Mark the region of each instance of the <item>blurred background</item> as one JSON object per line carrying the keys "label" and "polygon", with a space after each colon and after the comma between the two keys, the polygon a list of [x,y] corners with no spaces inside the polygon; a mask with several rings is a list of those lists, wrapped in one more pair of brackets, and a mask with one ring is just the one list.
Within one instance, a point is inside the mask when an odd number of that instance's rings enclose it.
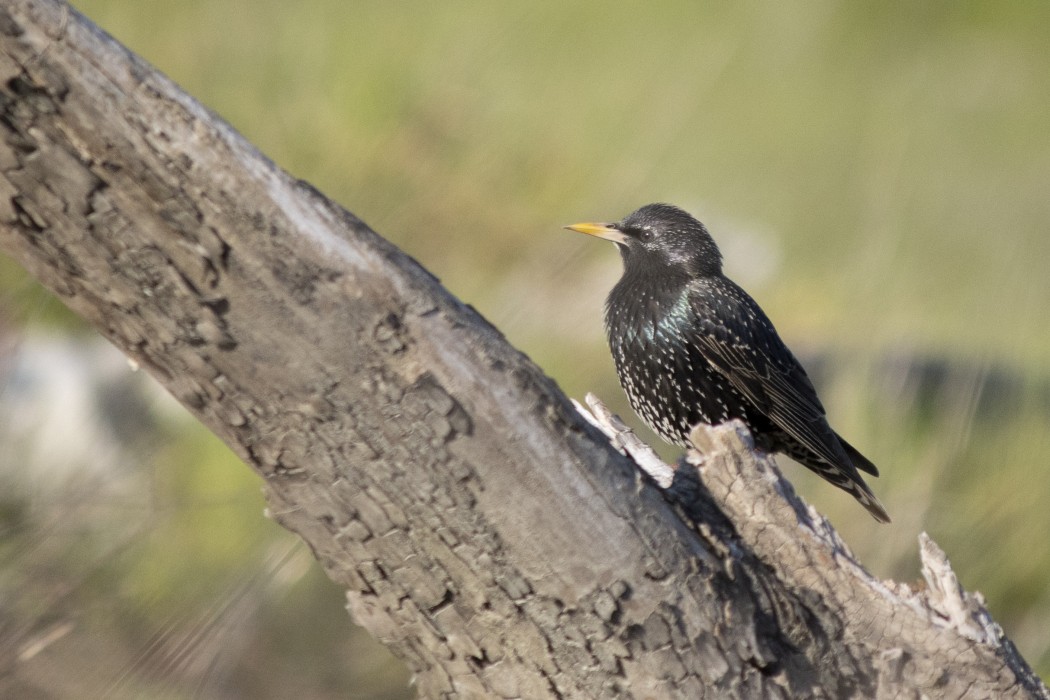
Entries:
{"label": "blurred background", "polygon": [[[651,200],[678,203],[706,222],[726,255],[728,272],[763,305],[818,384],[834,426],[883,470],[872,485],[895,519],[880,527],[849,497],[781,457],[781,465],[803,496],[828,516],[874,574],[910,582],[918,578],[917,534],[925,529],[946,550],[964,586],[984,593],[992,613],[1042,676],[1050,675],[1050,282],[1050,52],[1048,3],[782,1],[775,3],[532,3],[225,0],[78,0],[76,7],[231,123],[279,165],[320,188],[436,273],[453,293],[476,307],[576,399],[592,390],[632,421],[608,356],[601,324],[602,302],[621,272],[615,248],[559,228],[580,220],[614,220]],[[345,618],[343,598],[294,538],[264,518],[258,478],[127,362],[6,259],[0,259],[0,694],[12,697],[413,698],[407,671]]]}

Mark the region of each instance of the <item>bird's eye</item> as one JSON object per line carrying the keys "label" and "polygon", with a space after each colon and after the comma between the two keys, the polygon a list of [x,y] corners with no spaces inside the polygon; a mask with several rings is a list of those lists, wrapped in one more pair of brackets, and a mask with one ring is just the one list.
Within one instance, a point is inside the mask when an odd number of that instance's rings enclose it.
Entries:
{"label": "bird's eye", "polygon": [[653,239],[654,235],[651,229],[647,228],[641,228],[638,232],[638,238],[643,242],[648,242]]}

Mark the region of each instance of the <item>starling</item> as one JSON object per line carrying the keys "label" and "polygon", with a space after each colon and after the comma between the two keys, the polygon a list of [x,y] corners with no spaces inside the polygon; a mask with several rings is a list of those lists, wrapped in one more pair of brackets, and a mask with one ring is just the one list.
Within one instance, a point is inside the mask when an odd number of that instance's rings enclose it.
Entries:
{"label": "starling", "polygon": [[683,210],[667,204],[648,204],[616,223],[580,223],[565,228],[615,242],[624,262],[624,272],[605,303],[605,326],[619,380],[636,414],[664,440],[686,448],[692,427],[698,423],[717,424],[739,418],[749,429],[758,447],[764,451],[784,453],[855,497],[879,522],[890,522],[888,514],[859,474],[858,469],[878,477],[878,469],[831,428],[809,377],[756,302],[742,289],[723,274],[721,253],[705,226]]}

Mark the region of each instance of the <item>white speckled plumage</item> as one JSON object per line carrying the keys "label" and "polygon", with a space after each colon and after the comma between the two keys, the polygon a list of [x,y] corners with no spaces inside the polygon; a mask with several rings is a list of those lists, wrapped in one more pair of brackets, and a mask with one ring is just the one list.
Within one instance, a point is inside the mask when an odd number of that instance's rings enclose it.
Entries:
{"label": "white speckled plumage", "polygon": [[889,516],[860,476],[858,468],[877,477],[876,467],[832,430],[810,380],[762,310],[746,292],[722,274],[721,253],[703,225],[683,210],[664,204],[647,205],[615,224],[581,224],[569,228],[615,241],[624,261],[624,274],[610,294],[605,307],[605,326],[618,376],[634,410],[664,440],[687,447],[689,433],[696,423],[717,424],[738,417],[749,427],[759,448],[787,454],[854,496],[878,521],[889,522]]}

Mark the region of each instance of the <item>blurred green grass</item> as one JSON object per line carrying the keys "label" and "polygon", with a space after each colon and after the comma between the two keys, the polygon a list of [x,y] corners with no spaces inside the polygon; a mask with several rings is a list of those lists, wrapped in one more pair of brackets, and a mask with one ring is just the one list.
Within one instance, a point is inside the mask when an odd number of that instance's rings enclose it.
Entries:
{"label": "blurred green grass", "polygon": [[[584,219],[614,219],[649,201],[677,202],[708,222],[727,254],[728,271],[752,292],[799,354],[832,357],[820,386],[834,424],[882,468],[874,487],[896,519],[893,527],[878,528],[847,498],[792,466],[786,471],[807,499],[832,518],[863,560],[880,576],[917,576],[916,534],[925,529],[946,549],[965,586],[985,592],[992,612],[1043,676],[1050,675],[1050,552],[1041,542],[1050,525],[1046,386],[1050,380],[1050,235],[1050,140],[1045,133],[1050,107],[1050,5],[1041,2],[973,3],[780,2],[760,5],[666,2],[611,7],[606,3],[365,2],[246,0],[82,0],[74,5],[229,121],[278,164],[319,187],[433,270],[453,292],[479,309],[575,397],[594,390],[627,416],[601,331],[601,303],[620,271],[614,250],[560,230],[560,225]],[[886,356],[930,358],[952,365],[996,368],[1023,382],[990,411],[975,411],[984,385],[951,375],[943,390],[919,397],[885,370]],[[26,323],[70,323],[4,265],[3,278]]]}

